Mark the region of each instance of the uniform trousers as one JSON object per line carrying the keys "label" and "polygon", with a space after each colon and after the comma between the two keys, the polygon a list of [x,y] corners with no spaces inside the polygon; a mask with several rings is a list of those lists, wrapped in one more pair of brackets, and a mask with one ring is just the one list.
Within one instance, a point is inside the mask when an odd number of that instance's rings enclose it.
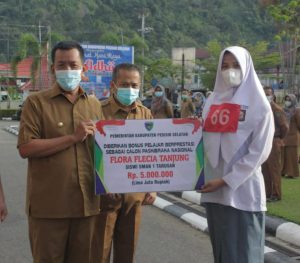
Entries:
{"label": "uniform trousers", "polygon": [[28,219],[29,227],[29,237],[34,263],[96,263],[96,256],[95,229],[97,221],[97,216],[93,216],[78,218],[55,219],[35,218],[29,215]]}
{"label": "uniform trousers", "polygon": [[99,256],[102,259],[97,263],[109,263],[110,261],[111,250],[113,250],[113,263],[130,263],[134,262],[134,255],[138,237],[141,218],[141,206],[145,197],[145,193],[131,193],[129,194],[123,194],[105,195],[101,196],[101,211],[98,217],[98,239]]}
{"label": "uniform trousers", "polygon": [[205,203],[207,219],[210,237],[213,249],[214,259],[215,263],[264,263],[264,248],[265,226],[265,212],[251,212],[239,210],[232,207],[214,203]]}
{"label": "uniform trousers", "polygon": [[287,175],[287,176],[295,178],[295,177],[299,177],[298,156],[298,146],[294,145],[296,146],[284,146],[283,149],[283,162],[282,175]]}
{"label": "uniform trousers", "polygon": [[274,140],[271,152],[268,158],[262,166],[262,171],[264,178],[265,185],[266,191],[266,197],[269,198],[275,198],[280,200],[281,198],[281,181],[282,159],[282,146],[277,143]]}

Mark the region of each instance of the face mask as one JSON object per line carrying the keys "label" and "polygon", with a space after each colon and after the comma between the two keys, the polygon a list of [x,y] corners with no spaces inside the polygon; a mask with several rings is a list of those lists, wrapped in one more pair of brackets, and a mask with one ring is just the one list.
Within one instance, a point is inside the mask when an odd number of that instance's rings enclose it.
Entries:
{"label": "face mask", "polygon": [[55,72],[56,80],[62,89],[66,91],[72,91],[77,88],[81,80],[81,74],[82,70],[81,69],[79,70],[56,70]]}
{"label": "face mask", "polygon": [[224,70],[222,71],[222,75],[225,82],[228,86],[232,87],[236,87],[240,85],[242,80],[242,73],[240,69],[236,69],[230,68],[226,70]]}
{"label": "face mask", "polygon": [[290,107],[292,104],[292,102],[290,101],[285,101],[285,105],[286,107]]}
{"label": "face mask", "polygon": [[117,98],[120,103],[124,105],[128,106],[135,102],[136,100],[139,96],[139,89],[128,88],[124,88],[121,87],[117,88]]}
{"label": "face mask", "polygon": [[182,95],[182,99],[184,100],[188,99],[188,95]]}
{"label": "face mask", "polygon": [[273,100],[273,96],[271,94],[270,96],[266,96],[269,102],[272,102]]}
{"label": "face mask", "polygon": [[163,92],[161,91],[157,91],[154,93],[156,97],[161,97],[163,94]]}

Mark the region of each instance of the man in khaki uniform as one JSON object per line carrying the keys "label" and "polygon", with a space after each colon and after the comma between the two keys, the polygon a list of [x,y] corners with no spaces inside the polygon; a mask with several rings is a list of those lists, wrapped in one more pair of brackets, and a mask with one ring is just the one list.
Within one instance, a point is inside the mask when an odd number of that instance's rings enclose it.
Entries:
{"label": "man in khaki uniform", "polygon": [[33,94],[27,98],[23,109],[19,132],[18,147],[21,157],[28,158],[27,203],[27,210],[29,225],[29,237],[33,258],[36,263],[50,262],[61,263],[65,262],[80,263],[94,262],[95,254],[94,236],[97,216],[99,212],[100,198],[94,195],[93,174],[93,135],[95,131],[95,126],[92,120],[103,119],[101,104],[97,99],[87,95],[79,85],[84,72],[83,63],[84,55],[82,47],[76,42],[70,41],[64,41],[57,44],[52,51],[52,69],[56,80],[52,88]]}
{"label": "man in khaki uniform", "polygon": [[[97,262],[105,263],[109,263],[112,244],[113,242],[113,263],[132,263],[134,259],[134,254],[137,242],[139,228],[141,217],[141,204],[152,204],[155,199],[155,193],[129,193],[127,194],[110,194],[101,196],[101,212],[99,216],[99,253],[102,258]],[[135,65],[124,63],[116,66],[114,70],[111,85],[111,95],[107,100],[102,102],[102,107],[105,118],[109,120],[112,119],[153,119],[150,110],[143,106],[137,99],[139,95],[140,82],[140,74],[139,70]]]}
{"label": "man in khaki uniform", "polygon": [[282,158],[283,162],[282,173],[281,171],[282,176],[287,176],[285,177],[290,179],[299,177],[298,153],[299,140],[300,124],[300,108],[297,107],[297,97],[293,94],[287,94],[284,98],[284,111],[289,123],[289,131],[287,135],[284,139],[283,155]]}
{"label": "man in khaki uniform", "polygon": [[275,130],[272,148],[271,152],[268,158],[262,166],[262,172],[264,177],[266,192],[267,201],[276,201],[281,200],[281,185],[282,153],[283,139],[287,134],[289,127],[285,114],[282,108],[278,105],[276,103],[274,99],[274,90],[270,87],[265,87],[264,90],[267,97],[270,102],[271,108],[273,113],[275,124]]}

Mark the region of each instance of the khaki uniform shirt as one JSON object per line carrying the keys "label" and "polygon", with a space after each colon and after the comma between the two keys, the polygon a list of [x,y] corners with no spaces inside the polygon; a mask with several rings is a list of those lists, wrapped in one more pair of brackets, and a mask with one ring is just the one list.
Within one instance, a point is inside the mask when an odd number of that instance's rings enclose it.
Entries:
{"label": "khaki uniform shirt", "polygon": [[300,123],[300,109],[298,108],[296,108],[296,110],[293,116],[291,117],[289,125],[289,131],[287,135],[284,139],[284,145],[287,146],[298,146],[299,141]]}
{"label": "khaki uniform shirt", "polygon": [[289,128],[288,121],[282,108],[274,102],[271,102],[271,108],[273,113],[275,125],[275,130],[273,143],[277,144],[279,146],[283,146],[283,140],[287,134]]}
{"label": "khaki uniform shirt", "polygon": [[181,106],[181,118],[185,118],[193,116],[195,111],[195,107],[191,100],[186,100],[188,101],[182,101]]}
{"label": "khaki uniform shirt", "polygon": [[[94,215],[99,213],[99,197],[94,194],[93,147],[93,137],[89,135],[85,141],[73,145],[68,148],[61,151],[50,156],[38,158],[28,158],[27,202],[27,214],[33,217],[44,218],[55,218],[80,217]],[[64,95],[61,89],[56,84],[50,89],[35,93],[28,97],[25,103],[22,114],[19,131],[18,145],[25,144],[34,139],[48,139],[73,134],[81,121],[103,119],[102,111],[100,102],[95,98],[86,95],[82,89],[80,89],[81,94],[75,102],[71,103]]]}
{"label": "khaki uniform shirt", "polygon": [[173,118],[173,109],[172,104],[168,101],[159,111],[154,113],[153,111],[153,117],[156,119],[162,119]]}
{"label": "khaki uniform shirt", "polygon": [[136,101],[133,105],[129,111],[128,111],[118,103],[117,103],[112,94],[107,100],[101,102],[104,115],[105,119],[109,120],[114,119],[152,119],[151,111],[140,103],[139,101]]}

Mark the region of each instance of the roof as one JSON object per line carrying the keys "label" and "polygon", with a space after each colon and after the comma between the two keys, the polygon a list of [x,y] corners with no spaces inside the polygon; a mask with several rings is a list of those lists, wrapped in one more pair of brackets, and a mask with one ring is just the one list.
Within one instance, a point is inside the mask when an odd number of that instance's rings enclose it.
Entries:
{"label": "roof", "polygon": [[[31,67],[33,60],[32,56],[27,58],[23,59],[22,61],[18,63],[17,68],[17,78],[31,78]],[[10,77],[10,78],[14,77],[13,71],[11,65],[12,64],[5,63],[4,64],[0,64],[0,75],[6,77]]]}
{"label": "roof", "polygon": [[27,81],[20,89],[23,91],[26,90],[41,90],[50,87],[52,82],[51,75],[49,72],[48,63],[48,57],[46,52],[44,52],[44,55],[42,55],[39,66],[40,66],[38,70],[35,73],[35,77],[34,75],[35,81],[35,83],[32,82],[32,80]]}
{"label": "roof", "polygon": [[4,64],[0,64],[0,71],[6,71],[11,70],[10,64],[6,63]]}
{"label": "roof", "polygon": [[[52,82],[51,78],[51,74],[49,73],[48,54],[48,47],[46,46],[43,52],[39,62],[38,68],[34,74],[34,81],[32,81],[31,71],[31,67],[34,60],[32,56],[26,58],[19,62],[17,66],[17,74],[16,79],[28,79],[25,84],[21,86],[21,90],[39,90],[44,89],[50,87]],[[11,65],[12,64],[6,63],[2,63],[4,64],[0,64],[0,76],[5,77],[11,78],[15,78]]]}
{"label": "roof", "polygon": [[29,57],[22,60],[22,61],[18,63],[17,68],[17,78],[31,78],[31,66],[33,62],[33,58],[31,57]]}
{"label": "roof", "polygon": [[208,58],[210,55],[208,51],[204,49],[198,48],[196,50],[196,58],[201,59]]}

